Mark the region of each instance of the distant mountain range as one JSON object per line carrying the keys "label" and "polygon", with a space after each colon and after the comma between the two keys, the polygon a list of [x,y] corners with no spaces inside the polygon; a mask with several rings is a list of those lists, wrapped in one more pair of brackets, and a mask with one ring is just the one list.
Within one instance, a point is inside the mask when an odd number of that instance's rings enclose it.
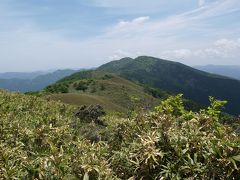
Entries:
{"label": "distant mountain range", "polygon": [[56,82],[57,81],[78,71],[79,70],[75,70],[68,69],[64,70],[59,70],[52,72],[42,72],[22,73],[15,72],[13,73],[4,73],[0,74],[0,88],[5,89],[12,91],[26,92],[33,91],[39,91],[46,87],[47,86]]}
{"label": "distant mountain range", "polygon": [[[202,70],[196,69],[177,62],[170,61],[146,56],[141,56],[134,59],[130,58],[125,58],[107,63],[94,70],[78,72],[75,70],[60,70],[41,75],[32,74],[33,78],[29,75],[22,75],[30,79],[0,79],[0,87],[6,89],[13,91],[17,91],[24,92],[45,90],[42,92],[49,92],[52,99],[60,100],[66,103],[78,105],[96,103],[101,104],[111,110],[126,110],[132,101],[131,97],[139,97],[143,100],[149,99],[149,105],[151,106],[159,102],[158,100],[171,94],[183,93],[185,98],[191,100],[190,109],[194,106],[199,107],[209,105],[209,96],[215,97],[221,100],[227,100],[228,102],[224,111],[236,115],[240,114],[240,82],[237,78],[237,68],[229,67],[227,71],[223,71],[223,66],[216,68],[211,68],[219,71],[203,72],[210,66],[200,67],[196,67]],[[226,77],[226,72],[234,72],[235,79],[231,78],[233,75]],[[218,73],[219,75],[212,73]]]}
{"label": "distant mountain range", "polygon": [[50,70],[48,71],[42,71],[26,72],[10,72],[0,73],[0,79],[26,79],[24,80],[29,79],[33,79],[41,75],[43,75],[51,73],[55,71],[56,70]]}
{"label": "distant mountain range", "polygon": [[190,99],[202,104],[207,105],[209,96],[213,96],[219,99],[228,101],[225,111],[234,114],[240,114],[240,81],[223,76],[213,74],[201,71],[177,62],[169,61],[152,57],[142,56],[135,59],[128,58],[124,58],[120,60],[111,62],[101,66],[97,70],[109,72],[117,74],[126,79],[142,84],[146,84],[150,86],[175,93],[183,93],[186,98]]}
{"label": "distant mountain range", "polygon": [[208,65],[204,66],[194,66],[194,68],[207,72],[221,75],[226,76],[233,78],[238,79],[240,80],[240,66],[236,66],[222,65]]}

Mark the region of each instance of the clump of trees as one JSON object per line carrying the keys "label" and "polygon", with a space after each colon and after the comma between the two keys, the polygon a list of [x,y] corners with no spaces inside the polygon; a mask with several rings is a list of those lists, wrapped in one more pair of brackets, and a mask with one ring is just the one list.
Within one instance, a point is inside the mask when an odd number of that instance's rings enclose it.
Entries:
{"label": "clump of trees", "polygon": [[148,85],[144,85],[143,88],[144,86],[144,91],[149,94],[156,98],[159,98],[164,99],[168,97],[169,93],[166,92],[157,88],[154,88]]}
{"label": "clump of trees", "polygon": [[78,82],[74,83],[74,85],[73,85],[76,90],[83,91],[85,92],[88,88],[90,84],[94,82],[92,79],[88,79],[86,80],[82,80]]}
{"label": "clump of trees", "polygon": [[104,80],[106,80],[114,78],[114,76],[110,74],[106,74],[101,78]]}
{"label": "clump of trees", "polygon": [[46,87],[44,90],[45,92],[50,93],[68,93],[69,91],[69,84],[67,83],[57,83]]}
{"label": "clump of trees", "polygon": [[[210,98],[211,105],[207,108],[198,112],[192,112],[185,109],[181,95],[171,96],[164,101],[151,112],[137,112],[127,119],[108,115],[103,118],[105,126],[99,125],[95,120],[105,114],[100,106],[84,106],[79,109],[60,103],[52,101],[47,101],[37,97],[11,93],[0,91],[0,179],[167,179],[238,179],[240,175],[240,138],[230,126],[221,124],[221,109],[226,102]],[[82,134],[83,130],[90,132],[98,128],[99,141],[90,141],[88,137]],[[77,119],[78,126],[73,126],[73,122]]]}

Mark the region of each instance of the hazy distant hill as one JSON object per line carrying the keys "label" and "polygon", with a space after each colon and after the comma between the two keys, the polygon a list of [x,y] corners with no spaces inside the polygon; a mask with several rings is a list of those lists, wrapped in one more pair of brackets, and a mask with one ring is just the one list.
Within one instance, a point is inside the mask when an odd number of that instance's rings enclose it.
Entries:
{"label": "hazy distant hill", "polygon": [[19,79],[33,79],[37,77],[38,76],[46,74],[53,72],[55,71],[35,71],[33,72],[8,72],[0,73],[0,79],[16,79],[14,78]]}
{"label": "hazy distant hill", "polygon": [[180,63],[164,60],[152,57],[142,56],[135,59],[128,58],[124,58],[120,60],[111,62],[101,66],[98,70],[106,71],[119,74],[120,76],[133,81],[136,81],[142,84],[147,84],[154,87],[173,92],[178,93],[183,93],[185,97],[193,100],[203,104],[208,104],[208,97],[213,96],[220,99],[229,101],[226,107],[226,111],[234,114],[240,114],[240,81],[236,80],[226,77],[212,74],[201,71],[190,67]]}
{"label": "hazy distant hill", "polygon": [[[66,69],[68,70],[58,70],[50,73],[37,76],[36,77],[37,73],[29,74],[30,73],[16,73],[18,74],[12,73],[8,73],[8,77],[6,73],[5,75],[5,79],[3,78],[1,79],[0,77],[0,88],[6,89],[12,91],[26,92],[31,91],[37,91],[41,90],[47,86],[53,83],[54,83],[60,79],[61,79],[74,73],[78,71],[74,70]],[[15,77],[16,74],[16,76],[19,74],[19,78],[9,78],[11,77]],[[23,79],[24,76],[27,79]],[[31,78],[34,77],[36,78]]]}
{"label": "hazy distant hill", "polygon": [[237,79],[239,79],[240,81],[240,66],[236,66],[220,65],[208,65],[204,66],[195,66],[196,70],[197,69],[211,73],[213,73],[226,76],[231,77]]}

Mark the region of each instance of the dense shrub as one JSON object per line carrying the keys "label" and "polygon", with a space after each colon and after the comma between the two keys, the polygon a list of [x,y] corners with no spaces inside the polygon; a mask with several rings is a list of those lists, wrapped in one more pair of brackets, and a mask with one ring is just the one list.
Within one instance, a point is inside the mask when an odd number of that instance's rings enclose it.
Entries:
{"label": "dense shrub", "polygon": [[101,78],[104,80],[106,80],[114,78],[114,76],[110,74],[106,74]]}
{"label": "dense shrub", "polygon": [[[72,124],[76,117],[73,116],[77,109],[73,107],[52,101],[47,101],[37,97],[10,93],[0,91],[0,179],[240,179],[240,139],[231,128],[220,123],[220,110],[225,103],[212,98],[210,107],[197,113],[190,112],[184,109],[181,95],[171,97],[162,103],[152,112],[147,113],[142,111],[134,113],[134,117],[123,119],[112,116],[106,116],[104,120],[107,126],[101,129],[97,123],[78,120],[78,128]],[[87,139],[89,133],[98,128],[99,141],[93,143]]]}
{"label": "dense shrub", "polygon": [[103,85],[105,84],[100,84],[100,90],[103,91],[107,88]]}
{"label": "dense shrub", "polygon": [[91,83],[93,83],[93,80],[92,79],[88,79],[86,80],[82,80],[74,84],[75,89],[80,91],[84,91],[85,92],[88,88]]}
{"label": "dense shrub", "polygon": [[76,108],[52,101],[48,101],[32,96],[26,96],[18,94],[12,94],[0,91],[0,179],[82,179],[83,177],[91,179],[113,179],[115,178],[106,157],[108,154],[108,145],[102,142],[95,144],[90,143],[88,140],[84,140],[81,136],[75,136],[75,131],[71,126],[73,113]]}
{"label": "dense shrub", "polygon": [[164,99],[168,97],[168,93],[157,88],[154,88],[150,86],[146,85],[142,86],[144,87],[144,91],[156,98],[159,98]]}
{"label": "dense shrub", "polygon": [[170,98],[163,102],[157,107],[155,112],[144,114],[138,114],[135,118],[129,119],[113,124],[110,138],[109,143],[114,152],[111,158],[111,164],[114,171],[123,179],[133,178],[138,179],[204,179],[238,179],[240,176],[240,140],[232,130],[231,128],[221,125],[219,122],[220,109],[225,102],[216,100],[210,97],[211,105],[207,110],[203,110],[198,113],[189,112],[184,109],[181,95]]}
{"label": "dense shrub", "polygon": [[51,85],[45,88],[44,91],[48,93],[68,93],[69,91],[69,84],[65,83],[56,83],[58,84]]}

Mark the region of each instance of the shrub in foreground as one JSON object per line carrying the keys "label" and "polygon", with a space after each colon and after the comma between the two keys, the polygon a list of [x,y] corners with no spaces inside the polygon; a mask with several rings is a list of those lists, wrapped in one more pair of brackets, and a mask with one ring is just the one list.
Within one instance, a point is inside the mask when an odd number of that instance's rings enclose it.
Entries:
{"label": "shrub in foreground", "polygon": [[[171,97],[162,103],[152,112],[138,112],[132,117],[127,119],[123,119],[112,117],[105,117],[105,121],[106,127],[100,129],[99,135],[103,137],[99,139],[100,141],[92,143],[78,132],[80,129],[71,125],[75,119],[72,114],[77,111],[75,107],[70,106],[52,101],[48,101],[32,96],[28,96],[0,91],[0,179],[238,179],[240,175],[240,140],[230,127],[220,124],[220,111],[225,102],[211,98],[211,105],[208,109],[195,113],[184,110],[181,94],[175,97]],[[87,131],[92,131],[94,121],[85,121],[79,121],[78,127],[90,127],[85,129]],[[99,126],[96,123],[94,127]]]}
{"label": "shrub in foreground", "polygon": [[224,126],[219,123],[220,110],[226,102],[217,100],[211,97],[211,105],[207,110],[203,110],[198,113],[189,112],[184,109],[181,95],[169,98],[158,106],[154,112],[149,113],[137,114],[135,118],[127,119],[111,125],[112,133],[110,137],[109,144],[113,152],[111,158],[111,166],[116,174],[122,179],[134,178],[135,179],[213,179],[238,179],[240,176],[240,140],[230,127]]}

